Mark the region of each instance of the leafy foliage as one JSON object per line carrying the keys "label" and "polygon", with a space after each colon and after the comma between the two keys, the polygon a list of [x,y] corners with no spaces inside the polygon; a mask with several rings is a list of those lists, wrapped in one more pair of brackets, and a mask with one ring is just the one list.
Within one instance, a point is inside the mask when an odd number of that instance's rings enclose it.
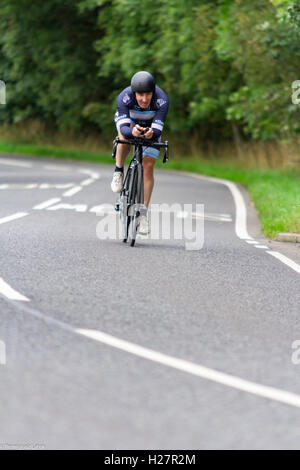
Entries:
{"label": "leafy foliage", "polygon": [[299,79],[300,61],[299,37],[300,19],[300,0],[189,0],[143,0],[53,0],[49,2],[37,0],[29,5],[26,0],[2,0],[0,6],[0,78],[7,83],[7,105],[0,108],[0,122],[17,122],[35,117],[51,126],[79,131],[93,127],[106,131],[112,128],[112,118],[118,93],[129,84],[130,78],[137,70],[148,70],[154,74],[158,83],[169,95],[171,104],[168,119],[168,127],[171,132],[191,131],[203,139],[232,138],[233,127],[247,138],[267,140],[284,138],[300,132],[299,107],[291,102],[292,82]]}

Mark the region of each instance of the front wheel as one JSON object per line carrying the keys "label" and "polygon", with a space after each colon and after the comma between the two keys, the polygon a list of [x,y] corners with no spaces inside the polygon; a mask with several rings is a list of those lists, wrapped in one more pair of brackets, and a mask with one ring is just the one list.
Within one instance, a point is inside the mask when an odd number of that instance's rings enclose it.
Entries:
{"label": "front wheel", "polygon": [[129,218],[131,219],[130,221],[128,229],[128,240],[130,244],[131,248],[132,247],[136,244],[135,243],[137,232],[138,218],[136,215]]}
{"label": "front wheel", "polygon": [[120,197],[119,204],[119,213],[121,229],[121,237],[119,238],[123,239],[124,244],[125,243],[127,242],[128,234],[128,224],[129,226],[128,215],[127,198],[123,193]]}

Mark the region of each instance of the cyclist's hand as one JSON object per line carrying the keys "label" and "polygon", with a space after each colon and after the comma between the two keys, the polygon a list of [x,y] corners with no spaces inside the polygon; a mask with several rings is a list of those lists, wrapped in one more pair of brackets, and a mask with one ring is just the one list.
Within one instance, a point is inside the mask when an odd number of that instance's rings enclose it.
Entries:
{"label": "cyclist's hand", "polygon": [[144,128],[143,128],[137,124],[133,128],[132,133],[134,137],[140,137],[142,131],[144,131]]}
{"label": "cyclist's hand", "polygon": [[149,128],[149,129],[144,135],[146,139],[151,139],[153,137],[153,133],[154,133],[152,128]]}

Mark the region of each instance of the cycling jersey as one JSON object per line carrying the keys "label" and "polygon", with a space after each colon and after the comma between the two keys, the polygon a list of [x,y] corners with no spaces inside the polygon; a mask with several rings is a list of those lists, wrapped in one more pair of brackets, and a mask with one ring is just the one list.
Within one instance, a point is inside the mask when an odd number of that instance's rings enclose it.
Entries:
{"label": "cycling jersey", "polygon": [[168,98],[164,91],[157,86],[155,88],[149,107],[145,110],[139,106],[134,93],[132,91],[130,85],[119,94],[117,101],[117,110],[115,114],[115,121],[117,128],[125,138],[133,138],[132,129],[129,124],[137,124],[143,127],[147,127],[152,128],[154,140],[157,140],[161,135],[168,110]]}

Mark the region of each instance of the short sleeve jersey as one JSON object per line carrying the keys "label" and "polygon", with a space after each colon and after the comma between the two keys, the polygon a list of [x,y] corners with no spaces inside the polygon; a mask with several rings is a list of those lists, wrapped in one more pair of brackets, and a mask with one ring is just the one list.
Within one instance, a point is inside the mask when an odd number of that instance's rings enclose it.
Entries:
{"label": "short sleeve jersey", "polygon": [[155,138],[159,138],[163,129],[169,105],[168,98],[164,91],[157,86],[155,86],[155,90],[152,97],[149,107],[145,110],[139,106],[134,93],[132,92],[131,87],[128,87],[121,92],[117,100],[117,110],[115,114],[115,121],[117,127],[125,138],[132,138],[132,130],[129,124],[138,124],[142,127],[151,127],[153,130]]}

